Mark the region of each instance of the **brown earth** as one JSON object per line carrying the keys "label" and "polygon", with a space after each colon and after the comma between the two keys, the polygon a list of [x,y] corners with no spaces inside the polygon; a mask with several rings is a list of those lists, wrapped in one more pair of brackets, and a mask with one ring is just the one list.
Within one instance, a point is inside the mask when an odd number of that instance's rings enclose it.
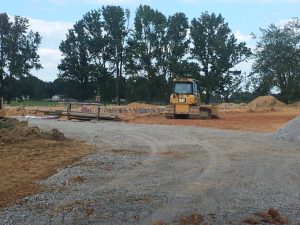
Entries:
{"label": "brown earth", "polygon": [[289,121],[299,115],[299,111],[292,110],[290,111],[274,111],[271,110],[267,111],[250,111],[246,111],[242,112],[238,111],[227,111],[219,113],[219,119],[209,120],[180,119],[167,119],[161,114],[152,114],[129,117],[125,118],[128,123],[143,124],[154,124],[177,125],[193,126],[206,127],[210,127],[214,128],[235,130],[250,131],[254,131],[271,132],[276,130]]}
{"label": "brown earth", "polygon": [[137,102],[134,102],[129,104],[128,103],[127,108],[141,109],[146,108],[154,108],[158,106],[156,105],[149,104]]}
{"label": "brown earth", "polygon": [[39,191],[44,188],[35,183],[35,181],[46,178],[56,173],[58,169],[62,168],[69,164],[94,151],[95,147],[94,146],[90,146],[82,142],[75,141],[65,138],[63,134],[57,130],[54,129],[48,132],[43,131],[36,127],[28,128],[27,123],[8,119],[1,119],[0,122],[0,180],[0,208],[8,205],[25,196],[30,195]]}
{"label": "brown earth", "polygon": [[286,106],[286,104],[280,101],[273,96],[261,96],[255,99],[246,106],[251,107],[258,107],[262,108],[277,107],[282,107]]}

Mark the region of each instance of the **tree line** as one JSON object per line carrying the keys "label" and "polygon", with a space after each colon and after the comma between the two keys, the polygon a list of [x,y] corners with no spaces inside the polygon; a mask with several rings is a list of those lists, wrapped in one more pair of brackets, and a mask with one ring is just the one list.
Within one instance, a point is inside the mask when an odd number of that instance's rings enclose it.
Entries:
{"label": "tree line", "polygon": [[[133,19],[133,24],[129,23],[131,19],[130,11],[119,6],[105,6],[87,13],[69,29],[65,40],[61,41],[59,48],[62,54],[62,59],[58,67],[59,71],[58,78],[53,82],[44,85],[43,95],[58,94],[63,94],[73,98],[84,100],[90,99],[99,94],[103,101],[110,102],[114,99],[119,105],[121,98],[130,101],[167,102],[172,88],[172,80],[177,77],[190,77],[198,80],[200,90],[206,103],[216,96],[226,100],[252,96],[269,94],[275,91],[279,93],[279,97],[286,102],[299,100],[300,96],[300,62],[299,45],[300,41],[299,28],[299,19],[295,18],[283,25],[277,25],[271,24],[267,29],[261,29],[262,34],[257,43],[256,49],[253,53],[244,42],[238,42],[225,20],[220,14],[204,12],[200,16],[189,21],[184,13],[176,13],[168,17],[147,5],[140,5],[137,9]],[[28,30],[28,22],[26,18],[16,17],[12,23],[4,12],[0,17],[0,96],[12,97],[13,81],[20,83],[23,77],[30,76],[31,69],[41,69],[37,49],[41,41],[39,34]],[[235,71],[234,67],[238,64],[251,58],[255,61],[251,72],[248,76],[251,93],[242,93],[241,86],[242,76],[240,71]],[[20,30],[16,32],[16,26],[22,26]],[[23,59],[18,61],[18,57]]]}

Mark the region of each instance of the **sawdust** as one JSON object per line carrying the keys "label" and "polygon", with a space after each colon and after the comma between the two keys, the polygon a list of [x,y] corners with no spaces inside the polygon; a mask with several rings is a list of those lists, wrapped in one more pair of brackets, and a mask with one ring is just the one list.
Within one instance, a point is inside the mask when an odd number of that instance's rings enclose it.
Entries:
{"label": "sawdust", "polygon": [[187,157],[187,154],[183,152],[169,151],[164,151],[166,152],[161,152],[159,153],[161,157],[173,159],[183,159]]}
{"label": "sawdust", "polygon": [[[25,196],[30,195],[42,190],[42,187],[36,184],[35,181],[46,178],[55,173],[56,173],[57,169],[62,168],[76,161],[85,155],[89,154],[95,150],[95,146],[90,146],[78,141],[75,141],[65,138],[63,134],[57,130],[53,130],[49,132],[43,131],[36,127],[29,128],[26,122],[21,122],[10,119],[1,120],[0,133],[0,175],[0,207],[6,206]],[[2,124],[7,124],[6,128]]]}
{"label": "sawdust", "polygon": [[71,184],[82,183],[87,180],[86,179],[86,178],[82,176],[74,176],[76,177],[72,177],[68,180],[68,184]]}
{"label": "sawdust", "polygon": [[280,107],[285,107],[286,105],[286,104],[280,101],[273,96],[261,96],[255,99],[247,105],[248,107],[253,108],[263,108]]}
{"label": "sawdust", "polygon": [[45,114],[40,112],[39,112],[31,107],[32,108],[18,107],[7,107],[1,110],[0,111],[0,117],[17,116],[23,116],[30,115],[41,116]]}
{"label": "sawdust", "polygon": [[136,150],[120,149],[112,149],[108,150],[108,152],[119,155],[149,155],[149,152],[144,151],[140,150]]}
{"label": "sawdust", "polygon": [[199,225],[203,220],[202,216],[198,213],[195,213],[189,216],[184,216],[179,218],[179,221],[180,225]]}
{"label": "sawdust", "polygon": [[243,103],[238,104],[232,103],[222,103],[218,105],[218,109],[221,110],[234,109],[238,109],[243,108],[247,106],[247,104]]}
{"label": "sawdust", "polygon": [[260,224],[264,223],[280,225],[287,224],[289,223],[288,219],[285,218],[280,214],[278,209],[274,208],[269,208],[267,212],[263,212],[263,211],[255,213],[244,220],[243,221],[244,223],[251,224]]}
{"label": "sawdust", "polygon": [[128,103],[127,108],[139,109],[150,108],[154,108],[158,106],[156,105],[149,104],[137,102],[134,102],[129,104]]}

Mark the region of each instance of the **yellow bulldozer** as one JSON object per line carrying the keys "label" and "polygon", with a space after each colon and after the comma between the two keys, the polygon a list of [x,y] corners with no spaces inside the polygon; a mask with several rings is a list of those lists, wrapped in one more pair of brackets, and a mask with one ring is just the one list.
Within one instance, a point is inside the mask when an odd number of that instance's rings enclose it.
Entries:
{"label": "yellow bulldozer", "polygon": [[183,118],[202,119],[206,119],[217,118],[218,109],[216,105],[207,105],[201,104],[200,97],[197,86],[197,82],[195,79],[185,78],[177,78],[173,80],[174,85],[173,87],[173,91],[170,97],[170,104],[165,107],[164,114],[166,118]]}

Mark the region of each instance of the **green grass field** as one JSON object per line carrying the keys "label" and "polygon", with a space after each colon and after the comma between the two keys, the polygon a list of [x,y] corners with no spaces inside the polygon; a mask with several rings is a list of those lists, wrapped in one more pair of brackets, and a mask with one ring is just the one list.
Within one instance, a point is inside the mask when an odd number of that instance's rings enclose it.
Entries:
{"label": "green grass field", "polygon": [[42,100],[30,100],[28,101],[21,101],[23,102],[16,101],[12,101],[10,105],[13,106],[20,106],[24,107],[37,106],[56,106],[59,104],[56,102],[54,102]]}

